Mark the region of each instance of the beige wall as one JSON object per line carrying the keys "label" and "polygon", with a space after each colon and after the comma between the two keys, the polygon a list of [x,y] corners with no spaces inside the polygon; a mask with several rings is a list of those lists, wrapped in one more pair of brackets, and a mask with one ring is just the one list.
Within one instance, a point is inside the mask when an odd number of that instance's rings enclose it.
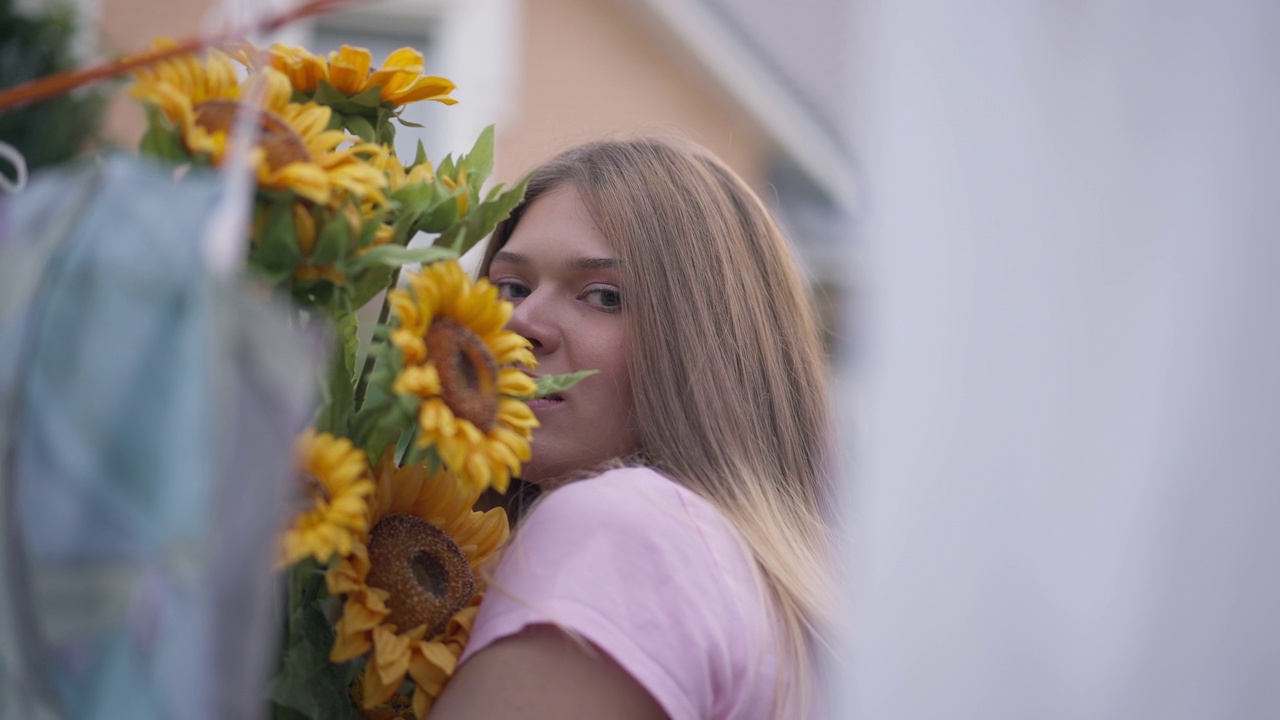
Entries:
{"label": "beige wall", "polygon": [[498,178],[508,182],[564,147],[609,135],[670,134],[696,142],[714,151],[758,190],[766,179],[768,142],[752,121],[735,112],[729,100],[704,77],[681,65],[680,54],[664,46],[660,30],[639,22],[617,2],[605,0],[525,0],[513,114],[498,130]]}
{"label": "beige wall", "polygon": [[[102,28],[101,46],[104,55],[111,56],[148,48],[155,37],[184,39],[198,32],[201,19],[212,4],[212,0],[166,0],[162,3],[143,0],[101,0]],[[107,112],[105,133],[110,139],[130,148],[135,148],[145,128],[143,112],[137,102],[127,97],[122,83],[114,87],[115,93]]]}
{"label": "beige wall", "polygon": [[[735,109],[731,101],[704,75],[689,68],[682,55],[665,45],[661,29],[641,22],[622,5],[635,0],[524,0],[514,83],[513,112],[499,125],[497,180],[510,181],[564,147],[609,135],[660,134],[676,136],[704,145],[721,157],[759,191],[764,187],[770,145],[757,126]],[[156,36],[185,37],[195,33],[212,0],[170,0],[162,4],[136,0],[103,0],[103,49],[109,54],[145,48]],[[144,129],[142,110],[120,91],[108,111],[107,134],[125,147],[135,147]]]}

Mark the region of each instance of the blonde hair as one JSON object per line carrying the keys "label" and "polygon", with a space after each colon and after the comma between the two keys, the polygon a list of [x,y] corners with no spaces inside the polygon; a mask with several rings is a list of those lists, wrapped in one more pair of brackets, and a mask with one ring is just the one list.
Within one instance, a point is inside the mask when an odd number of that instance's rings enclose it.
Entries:
{"label": "blonde hair", "polygon": [[[749,547],[779,616],[783,633],[779,670],[789,660],[798,689],[812,687],[814,642],[829,610],[829,530],[822,511],[833,508],[828,472],[831,431],[825,360],[813,311],[788,243],[760,200],[727,166],[704,150],[653,139],[601,141],[568,150],[537,169],[521,206],[495,230],[480,268],[483,275],[518,223],[523,211],[541,196],[564,184],[574,187],[618,257],[627,331],[627,365],[633,379],[635,418],[642,442],[640,460],[707,499],[730,519]],[[806,706],[808,699],[802,691],[797,702]]]}

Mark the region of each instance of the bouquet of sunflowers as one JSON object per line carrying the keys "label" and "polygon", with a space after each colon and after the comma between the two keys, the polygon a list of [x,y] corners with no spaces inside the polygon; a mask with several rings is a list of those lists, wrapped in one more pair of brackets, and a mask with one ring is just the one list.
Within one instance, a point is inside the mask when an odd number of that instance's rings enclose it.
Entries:
{"label": "bouquet of sunflowers", "polygon": [[[257,180],[246,260],[264,289],[293,299],[298,323],[324,327],[334,350],[312,426],[297,441],[298,512],[283,527],[277,553],[287,589],[279,670],[268,691],[275,717],[424,717],[454,670],[485,588],[479,569],[506,540],[509,530],[504,510],[472,510],[486,488],[503,491],[527,458],[535,419],[523,400],[564,390],[578,376],[532,378],[526,371],[535,365],[528,341],[504,328],[512,309],[486,280],[471,281],[456,259],[512,211],[523,195],[524,183],[481,191],[493,165],[493,128],[485,129],[468,154],[431,164],[421,147],[408,165],[395,155],[392,143],[403,106],[419,100],[453,104],[451,81],[423,74],[422,54],[405,47],[375,68],[369,51],[348,46],[326,57],[279,44],[264,50],[242,44],[164,60],[137,71],[131,94],[144,103],[149,121],[142,152],[185,166],[221,165],[230,155],[234,128],[248,127],[256,137],[247,156]],[[356,310],[382,299],[371,342],[361,344]],[[405,265],[420,265],[420,271],[401,274]]]}

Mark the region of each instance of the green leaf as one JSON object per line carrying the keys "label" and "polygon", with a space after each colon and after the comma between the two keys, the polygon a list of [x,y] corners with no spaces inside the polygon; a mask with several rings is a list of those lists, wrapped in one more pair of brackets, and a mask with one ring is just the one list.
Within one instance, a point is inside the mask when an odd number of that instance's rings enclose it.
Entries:
{"label": "green leaf", "polygon": [[[386,449],[394,444],[409,424],[398,408],[380,403],[380,407],[375,407],[371,412],[377,413],[370,430],[362,445],[371,461],[375,463],[381,458]],[[376,386],[371,385],[370,390],[371,397]]]}
{"label": "green leaf", "polygon": [[[411,428],[410,431],[402,433],[398,439],[394,450],[394,454],[401,466],[405,465],[411,451],[411,446],[416,445],[415,441],[417,436],[416,428]],[[402,396],[401,400],[406,399]]]}
{"label": "green leaf", "polygon": [[320,279],[315,281],[305,282],[295,282],[292,287],[292,295],[296,301],[305,306],[320,308],[329,308],[335,299],[335,286],[327,280]]}
{"label": "green leaf", "polygon": [[375,236],[379,227],[382,225],[382,214],[377,216],[366,217],[364,223],[356,240],[355,247],[359,249],[365,248],[371,243]]}
{"label": "green leaf", "polygon": [[387,120],[379,120],[375,137],[374,142],[389,148],[393,148],[396,132],[395,126]]}
{"label": "green leaf", "polygon": [[[392,199],[399,203],[401,214],[397,224],[397,240],[404,238],[405,242],[417,230],[436,234],[447,228],[458,220],[456,193],[447,189],[442,182],[437,180],[430,182],[416,182],[403,187],[392,195]],[[418,163],[427,162],[423,156]]]}
{"label": "green leaf", "polygon": [[[382,89],[382,85],[374,85],[357,94],[346,97],[346,102],[359,108],[367,110],[373,110],[381,106],[382,100],[380,96]],[[376,113],[371,114],[376,118]]]}
{"label": "green leaf", "polygon": [[345,255],[349,239],[350,230],[345,217],[342,213],[336,213],[322,226],[316,245],[311,254],[311,262],[317,265],[328,265],[334,263]]}
{"label": "green leaf", "polygon": [[584,370],[566,374],[541,376],[536,379],[536,389],[532,398],[541,398],[562,392],[572,387],[585,378],[597,373],[597,370]]}
{"label": "green leaf", "polygon": [[416,166],[429,161],[423,144],[420,139],[417,144],[416,156],[413,165]]}
{"label": "green leaf", "polygon": [[459,221],[457,200],[454,196],[445,194],[435,204],[419,213],[414,217],[412,226],[414,230],[430,233],[439,233],[448,229]]}
{"label": "green leaf", "polygon": [[[532,174],[525,176],[516,186],[498,195],[495,199],[481,203],[469,211],[466,216],[443,232],[434,243],[439,246],[455,247],[459,255],[464,254],[477,242],[490,234],[498,222],[509,216],[511,212],[522,200],[528,183]],[[465,234],[466,241],[460,242],[457,236]]]}
{"label": "green leaf", "polygon": [[391,199],[400,205],[401,217],[418,215],[431,208],[449,197],[446,191],[435,182],[415,182],[404,186],[392,194]]}
{"label": "green leaf", "polygon": [[[350,295],[352,306],[356,308],[362,308],[380,292],[388,287],[393,269],[385,266],[374,266],[362,272],[356,272],[357,277],[354,282],[350,284]],[[348,278],[353,276],[349,271]]]}
{"label": "green leaf", "polygon": [[[477,183],[482,183],[492,173],[494,161],[494,125],[489,125],[483,130],[469,154],[463,157],[459,164],[467,168],[469,175],[468,179],[475,177]],[[478,188],[479,184],[474,187]]]}
{"label": "green leaf", "polygon": [[353,406],[354,380],[358,344],[356,315],[351,311],[340,315],[335,321],[337,333],[337,350],[334,354],[328,382],[324,390],[324,403],[316,423],[316,430],[346,437],[350,432],[348,425]]}
{"label": "green leaf", "polygon": [[399,465],[404,466],[419,464],[424,464],[428,466],[428,472],[433,473],[440,467],[441,463],[438,453],[434,445],[423,445],[417,442],[418,435],[416,427],[403,435],[397,447],[397,456],[401,459]]}
{"label": "green leaf", "polygon": [[[350,370],[354,371],[359,347],[358,326],[358,320],[354,311],[349,311],[340,317],[338,323],[339,336],[345,364]],[[354,381],[354,372],[352,377]]]}
{"label": "green leaf", "polygon": [[320,79],[312,99],[317,103],[328,106],[336,113],[376,118],[376,110],[382,103],[380,96],[381,86],[373,86],[360,93],[349,96],[336,88],[326,80]]}
{"label": "green leaf", "polygon": [[255,196],[260,206],[279,203],[291,203],[297,199],[297,195],[292,190],[282,189],[275,189],[260,187],[256,190]]}
{"label": "green leaf", "polygon": [[449,246],[452,251],[459,256],[462,254],[462,248],[466,243],[466,230],[465,226],[462,226],[457,233],[454,234],[452,244]]}
{"label": "green leaf", "polygon": [[140,152],[168,160],[181,162],[190,159],[191,155],[187,151],[175,130],[158,126],[152,126],[147,131],[140,143]]}
{"label": "green leaf", "polygon": [[315,90],[313,97],[314,102],[328,106],[333,107],[337,104],[346,100],[346,95],[334,87],[326,79],[320,79]]}
{"label": "green leaf", "polygon": [[393,226],[393,237],[390,243],[397,246],[405,246],[409,242],[411,235],[415,232],[414,227],[414,217],[410,215],[404,215],[397,219]]}
{"label": "green leaf", "polygon": [[397,400],[400,406],[400,410],[404,413],[411,416],[418,411],[421,401],[417,396],[409,395],[400,395]]}
{"label": "green leaf", "polygon": [[448,248],[433,246],[412,248],[389,244],[372,248],[348,264],[358,269],[378,265],[389,267],[398,267],[408,264],[425,264],[448,259],[456,259],[458,253]]}
{"label": "green leaf", "polygon": [[297,245],[292,207],[287,203],[269,203],[258,241],[251,254],[250,260],[272,284],[277,284],[290,277],[302,259],[301,252]]}
{"label": "green leaf", "polygon": [[454,162],[451,154],[447,154],[435,169],[437,177],[446,176],[452,177],[456,174]]}
{"label": "green leaf", "polygon": [[344,116],[344,125],[346,129],[366,142],[375,142],[376,138],[376,132],[374,126],[367,118],[355,114]]}
{"label": "green leaf", "polygon": [[279,705],[294,710],[311,719],[359,720],[360,715],[348,690],[356,671],[355,662],[333,663],[328,658],[336,634],[324,612],[321,602],[313,602],[301,607],[291,607],[289,618],[294,642],[284,649],[281,668],[268,689],[269,699]]}
{"label": "green leaf", "polygon": [[146,104],[145,111],[147,118],[147,130],[140,143],[140,149],[142,153],[169,160],[182,162],[190,159],[190,154],[186,149],[181,140],[176,128],[169,122],[158,108]]}
{"label": "green leaf", "polygon": [[[384,342],[380,342],[369,346],[366,350],[367,355],[379,358],[386,358],[390,357],[395,353],[400,352],[393,346],[389,345]],[[385,341],[388,333],[384,332],[375,335],[375,340]]]}

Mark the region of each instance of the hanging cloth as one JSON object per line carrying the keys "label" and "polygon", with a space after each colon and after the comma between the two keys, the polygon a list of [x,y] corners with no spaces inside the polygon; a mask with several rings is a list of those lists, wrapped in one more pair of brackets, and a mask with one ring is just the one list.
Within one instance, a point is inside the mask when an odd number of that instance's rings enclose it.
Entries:
{"label": "hanging cloth", "polygon": [[171,169],[119,155],[35,176],[24,192],[0,199],[0,718],[165,718],[218,719],[262,716],[265,680],[274,668],[278,623],[273,574],[274,548],[291,482],[293,442],[313,408],[312,386],[322,344],[296,328],[285,309],[265,302],[241,280],[221,280],[206,268],[200,240],[225,187],[218,175],[194,170],[175,182]]}

